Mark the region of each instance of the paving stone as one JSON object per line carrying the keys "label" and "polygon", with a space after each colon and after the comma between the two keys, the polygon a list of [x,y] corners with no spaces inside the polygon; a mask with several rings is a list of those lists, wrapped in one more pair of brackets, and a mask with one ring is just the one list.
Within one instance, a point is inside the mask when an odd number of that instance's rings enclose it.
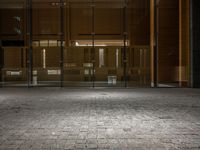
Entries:
{"label": "paving stone", "polygon": [[98,88],[94,89],[44,88],[34,88],[30,89],[20,88],[4,88],[0,90],[0,150],[71,150],[75,149],[122,150],[199,150],[200,148],[200,89],[120,89],[110,89]]}

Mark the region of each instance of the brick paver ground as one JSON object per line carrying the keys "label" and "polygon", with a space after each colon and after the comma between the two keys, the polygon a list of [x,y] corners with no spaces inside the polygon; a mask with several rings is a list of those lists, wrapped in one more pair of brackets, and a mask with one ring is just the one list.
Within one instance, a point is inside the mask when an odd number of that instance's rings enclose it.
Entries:
{"label": "brick paver ground", "polygon": [[86,89],[34,88],[30,89],[22,88],[4,88],[0,90],[0,150],[43,150],[94,149],[139,150],[196,150],[200,149],[200,90],[196,89],[105,89],[101,88],[97,89]]}

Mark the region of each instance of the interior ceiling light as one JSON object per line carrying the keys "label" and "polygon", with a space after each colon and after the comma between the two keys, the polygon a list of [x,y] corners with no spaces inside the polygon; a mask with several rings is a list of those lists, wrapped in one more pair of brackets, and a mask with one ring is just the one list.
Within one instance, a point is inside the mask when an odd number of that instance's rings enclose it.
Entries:
{"label": "interior ceiling light", "polygon": [[[92,44],[79,44],[77,41],[75,46],[81,46],[79,47],[86,46],[93,46]],[[103,46],[104,47],[108,45],[102,44],[95,44],[94,46],[99,46],[102,47]]]}
{"label": "interior ceiling light", "polygon": [[[102,47],[107,46],[124,46],[124,41],[122,40],[95,40],[94,45],[95,46],[104,46]],[[75,46],[93,46],[92,41],[86,40],[79,40],[75,41]],[[128,43],[129,43],[127,40],[126,44],[128,47]]]}
{"label": "interior ceiling light", "polygon": [[76,41],[75,46],[79,46],[79,43],[77,42]]}
{"label": "interior ceiling light", "polygon": [[[62,4],[57,2],[52,2],[51,5],[54,6],[59,6],[57,5]],[[66,2],[64,2],[63,5],[66,5]]]}

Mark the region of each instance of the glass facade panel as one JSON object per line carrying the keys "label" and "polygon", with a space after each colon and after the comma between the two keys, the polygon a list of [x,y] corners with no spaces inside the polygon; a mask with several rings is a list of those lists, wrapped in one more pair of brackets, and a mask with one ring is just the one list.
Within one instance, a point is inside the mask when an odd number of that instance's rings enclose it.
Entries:
{"label": "glass facade panel", "polygon": [[1,70],[0,79],[1,86],[27,86],[27,73],[26,58],[27,50],[25,46],[24,36],[25,30],[24,24],[25,18],[25,7],[23,1],[13,2],[1,1],[0,4],[0,60],[0,66]]}
{"label": "glass facade panel", "polygon": [[32,57],[32,67],[31,74],[32,72],[31,81],[31,85],[36,86],[60,86],[60,80],[61,70],[60,66],[61,54],[61,25],[60,27],[61,19],[61,14],[60,12],[61,6],[57,3],[52,2],[48,1],[39,1],[33,0],[32,3],[32,15],[27,17],[33,17],[31,18],[32,26],[32,35],[31,40],[33,46],[32,48],[32,52],[30,57]]}
{"label": "glass facade panel", "polygon": [[123,78],[124,74],[123,73],[123,66],[122,68],[121,62],[123,58],[123,52],[124,42],[123,31],[124,17],[123,12],[125,1],[121,0],[115,1],[107,1],[104,0],[100,1],[96,1],[94,7],[94,27],[95,37],[94,41],[95,53],[94,60],[95,64],[94,68],[95,76],[95,86],[108,86],[110,87],[123,86],[124,79]]}
{"label": "glass facade panel", "polygon": [[150,1],[144,0],[134,0],[128,2],[128,12],[127,16],[128,36],[128,47],[126,56],[127,62],[127,70],[128,84],[129,86],[144,87],[150,87],[150,71],[151,73],[150,56],[151,53],[150,48]]}
{"label": "glass facade panel", "polygon": [[0,55],[1,59],[0,64],[1,69],[0,80],[2,86],[59,86],[108,87],[178,87],[185,87],[189,86],[190,63],[189,22],[189,0],[84,0],[15,0],[11,1],[1,0],[0,5]]}
{"label": "glass facade panel", "polygon": [[92,11],[91,2],[89,1],[68,1],[66,9],[67,14],[66,27],[66,34],[68,41],[66,44],[66,48],[64,50],[64,86],[77,87],[77,86],[90,87],[92,86],[92,82],[93,64],[91,60],[92,44],[92,35],[91,37],[92,31]]}

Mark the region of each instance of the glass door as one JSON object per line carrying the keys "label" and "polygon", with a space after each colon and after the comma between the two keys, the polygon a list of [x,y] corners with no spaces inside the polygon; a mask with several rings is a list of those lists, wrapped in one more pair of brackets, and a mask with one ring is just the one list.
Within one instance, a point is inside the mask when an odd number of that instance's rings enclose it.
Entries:
{"label": "glass door", "polygon": [[190,60],[190,37],[189,39],[190,31],[190,17],[189,19],[190,11],[190,2],[187,0],[168,0],[167,2],[164,0],[160,0],[157,5],[156,9],[157,13],[156,17],[157,19],[157,45],[158,69],[157,73],[158,77],[158,87],[188,87],[190,84],[189,80]]}
{"label": "glass door", "polygon": [[92,86],[93,76],[93,64],[91,59],[92,51],[92,2],[90,1],[83,1],[80,0],[76,1],[67,1],[66,6],[66,34],[65,38],[67,42],[66,41],[66,46],[64,50],[64,86],[71,86],[69,87],[77,86],[90,87]]}
{"label": "glass door", "polygon": [[178,87],[179,85],[179,60],[180,62],[179,53],[179,0],[168,0],[167,3],[163,0],[162,0],[158,2],[156,10],[157,10],[157,29],[156,29],[158,34],[157,37],[157,43],[158,63],[157,61],[158,69],[158,73],[157,71],[158,77],[158,87]]}
{"label": "glass door", "polygon": [[32,45],[32,52],[30,52],[29,56],[32,61],[32,64],[29,69],[30,69],[32,75],[30,80],[32,86],[60,86],[61,82],[61,63],[62,65],[61,58],[61,54],[62,50],[61,48],[65,45],[65,41],[60,37],[65,33],[62,32],[61,25],[63,18],[61,10],[63,10],[64,3],[59,2],[43,1],[39,1],[33,0],[32,3],[32,17],[31,15],[32,24],[31,22],[32,28],[32,35],[31,39]]}
{"label": "glass door", "polygon": [[96,62],[95,67],[95,86],[112,86],[110,87],[117,86],[124,86],[124,80],[123,75],[124,77],[123,66],[123,48],[120,46],[107,46],[103,47],[99,46],[96,46],[95,49]]}
{"label": "glass door", "polygon": [[128,86],[131,87],[150,87],[150,74],[151,70],[150,65],[150,17],[150,1],[148,0],[132,0],[128,2],[128,6],[127,15],[128,19],[127,23],[128,29],[128,39],[127,60],[128,76],[127,74],[128,82]]}
{"label": "glass door", "polygon": [[124,39],[124,35],[125,29],[124,24],[125,26],[124,9],[125,2],[124,0],[116,1],[109,1],[104,0],[100,1],[95,1],[95,4],[93,9],[94,25],[94,34],[95,32],[94,41],[94,62],[95,84],[95,86],[106,86],[110,87],[121,86],[119,87],[125,86],[126,74],[126,72],[124,72],[125,67],[124,62],[124,56],[126,49],[126,39]]}

